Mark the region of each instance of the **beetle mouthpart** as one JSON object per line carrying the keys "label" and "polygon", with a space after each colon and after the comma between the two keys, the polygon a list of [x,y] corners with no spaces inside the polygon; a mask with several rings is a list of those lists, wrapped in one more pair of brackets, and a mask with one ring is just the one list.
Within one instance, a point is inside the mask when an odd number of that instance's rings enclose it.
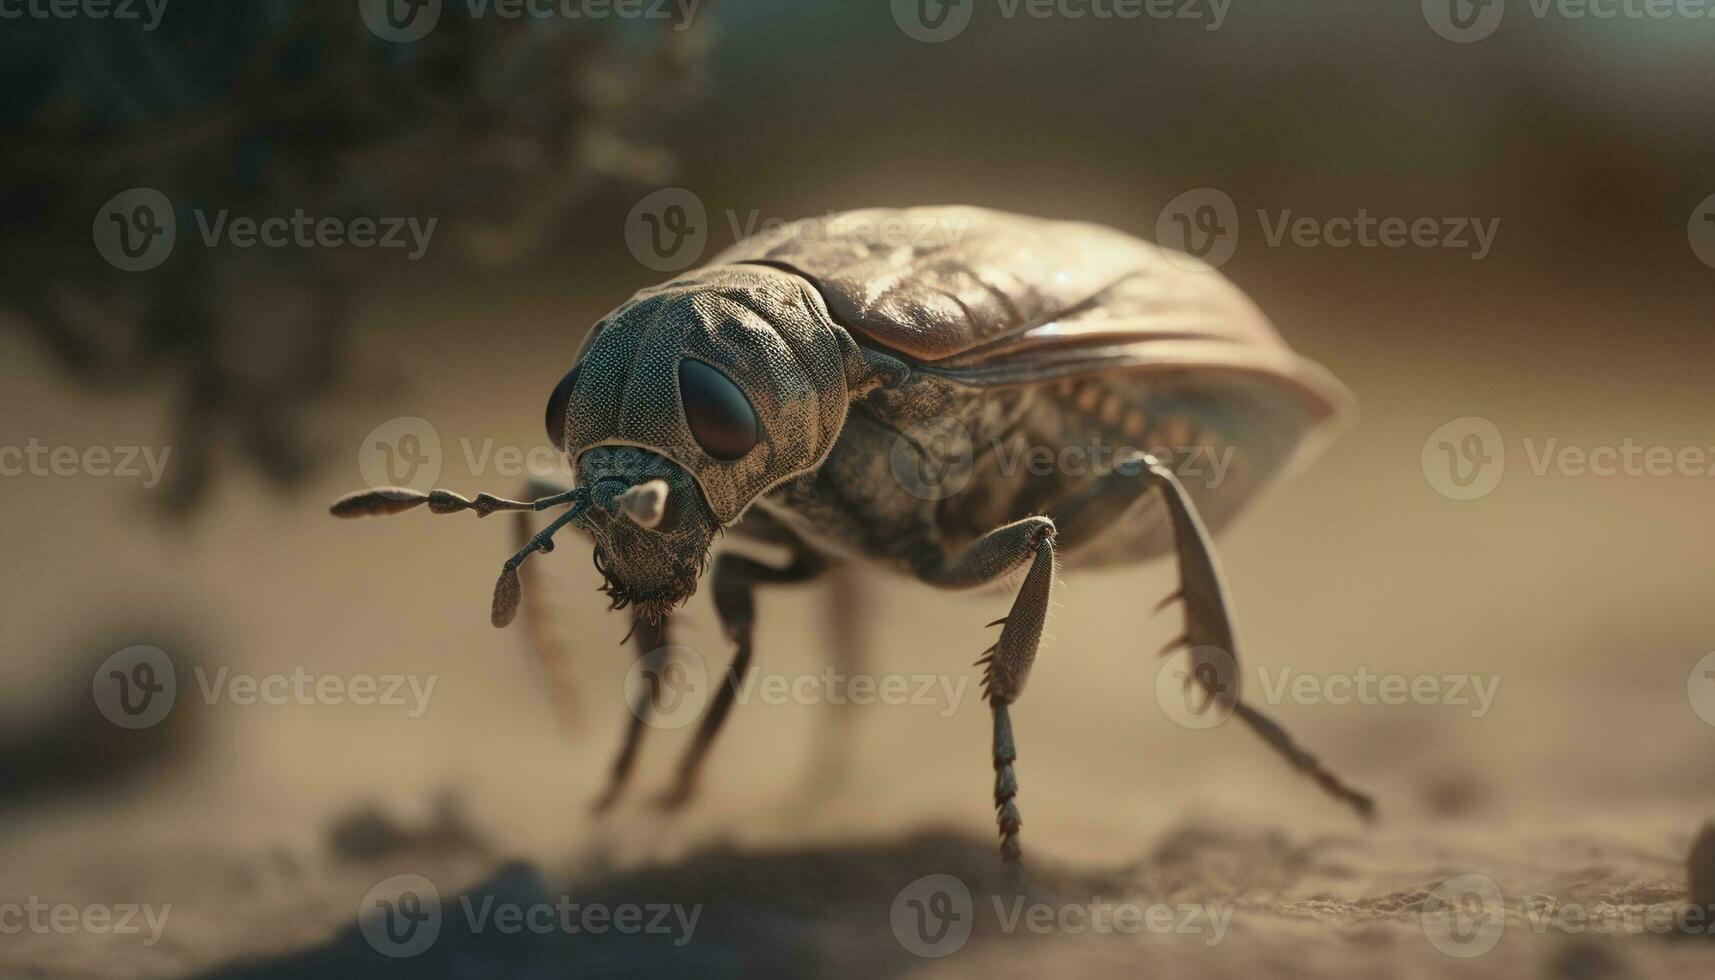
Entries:
{"label": "beetle mouthpart", "polygon": [[668,485],[664,480],[656,479],[631,487],[617,497],[615,502],[620,510],[632,521],[643,528],[652,530],[659,526],[664,516],[669,489]]}

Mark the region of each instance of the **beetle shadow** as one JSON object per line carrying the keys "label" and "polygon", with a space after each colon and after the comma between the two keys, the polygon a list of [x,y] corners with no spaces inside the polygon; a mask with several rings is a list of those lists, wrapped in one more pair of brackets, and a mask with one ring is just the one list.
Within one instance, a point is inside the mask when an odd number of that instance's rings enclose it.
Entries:
{"label": "beetle shadow", "polygon": [[[907,949],[893,928],[893,910],[902,890],[929,873],[955,875],[981,904],[988,894],[1017,893],[989,841],[934,832],[899,841],[809,847],[756,853],[723,846],[662,865],[602,873],[559,883],[534,865],[512,862],[460,893],[441,896],[438,932],[425,950],[409,957],[384,956],[355,923],[324,944],[265,959],[231,963],[202,975],[207,980],[258,980],[262,978],[419,978],[623,976],[706,977],[862,975],[893,978],[924,967],[926,960]],[[562,928],[499,930],[493,911],[506,906],[553,907],[567,902],[616,910],[632,905],[644,908],[640,923],[647,926],[666,905],[656,931],[568,931]],[[976,915],[980,935],[985,915]]]}

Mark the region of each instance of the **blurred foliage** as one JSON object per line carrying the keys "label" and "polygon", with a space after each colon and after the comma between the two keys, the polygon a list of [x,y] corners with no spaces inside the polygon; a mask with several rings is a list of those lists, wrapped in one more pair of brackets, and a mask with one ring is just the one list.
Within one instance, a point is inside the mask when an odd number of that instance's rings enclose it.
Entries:
{"label": "blurred foliage", "polygon": [[[0,81],[9,97],[0,107],[0,302],[93,394],[170,377],[175,396],[168,508],[183,512],[205,496],[222,439],[275,484],[291,485],[314,463],[303,413],[333,390],[344,368],[353,300],[372,271],[355,249],[192,247],[194,211],[256,217],[433,217],[462,262],[499,263],[540,251],[605,185],[657,180],[670,171],[671,157],[637,134],[704,89],[699,25],[660,21],[475,17],[454,3],[422,40],[399,45],[371,34],[352,0],[172,0],[155,30],[110,20],[12,20],[0,38]],[[106,264],[92,244],[92,224],[104,201],[135,186],[163,191],[178,212],[179,244],[164,265],[145,272],[125,272]]]}

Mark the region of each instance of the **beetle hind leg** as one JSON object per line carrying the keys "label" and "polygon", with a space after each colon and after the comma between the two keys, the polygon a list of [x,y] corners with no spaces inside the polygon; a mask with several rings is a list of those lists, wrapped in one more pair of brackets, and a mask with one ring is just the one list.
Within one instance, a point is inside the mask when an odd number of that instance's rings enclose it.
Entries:
{"label": "beetle hind leg", "polygon": [[1240,699],[1237,652],[1227,592],[1209,535],[1188,494],[1170,468],[1146,454],[1117,462],[1115,470],[1079,497],[1067,502],[1060,520],[1062,527],[1081,534],[1096,530],[1089,525],[1101,520],[1099,502],[1113,495],[1112,481],[1125,481],[1138,491],[1126,513],[1146,502],[1148,490],[1159,490],[1170,519],[1181,586],[1157,607],[1183,601],[1186,630],[1160,652],[1164,656],[1184,647],[1197,651],[1219,650],[1225,655],[1223,669],[1192,671],[1192,676],[1202,685],[1209,698],[1237,716],[1296,770],[1315,781],[1324,792],[1352,808],[1364,820],[1372,819],[1376,805],[1370,796],[1350,786],[1295,741],[1282,726]]}

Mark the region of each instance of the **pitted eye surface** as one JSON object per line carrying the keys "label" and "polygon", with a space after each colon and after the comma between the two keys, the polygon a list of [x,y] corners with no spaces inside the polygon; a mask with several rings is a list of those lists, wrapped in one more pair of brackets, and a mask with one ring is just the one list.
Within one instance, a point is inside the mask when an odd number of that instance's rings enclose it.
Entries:
{"label": "pitted eye surface", "polygon": [[680,361],[678,372],[682,404],[689,427],[698,444],[711,456],[720,460],[737,460],[755,447],[759,439],[758,422],[751,404],[737,385],[716,369],[698,360],[686,358]]}
{"label": "pitted eye surface", "polygon": [[557,385],[548,401],[545,418],[546,431],[550,442],[558,449],[565,450],[565,436],[566,414],[572,392],[575,387],[581,364],[574,366]]}

